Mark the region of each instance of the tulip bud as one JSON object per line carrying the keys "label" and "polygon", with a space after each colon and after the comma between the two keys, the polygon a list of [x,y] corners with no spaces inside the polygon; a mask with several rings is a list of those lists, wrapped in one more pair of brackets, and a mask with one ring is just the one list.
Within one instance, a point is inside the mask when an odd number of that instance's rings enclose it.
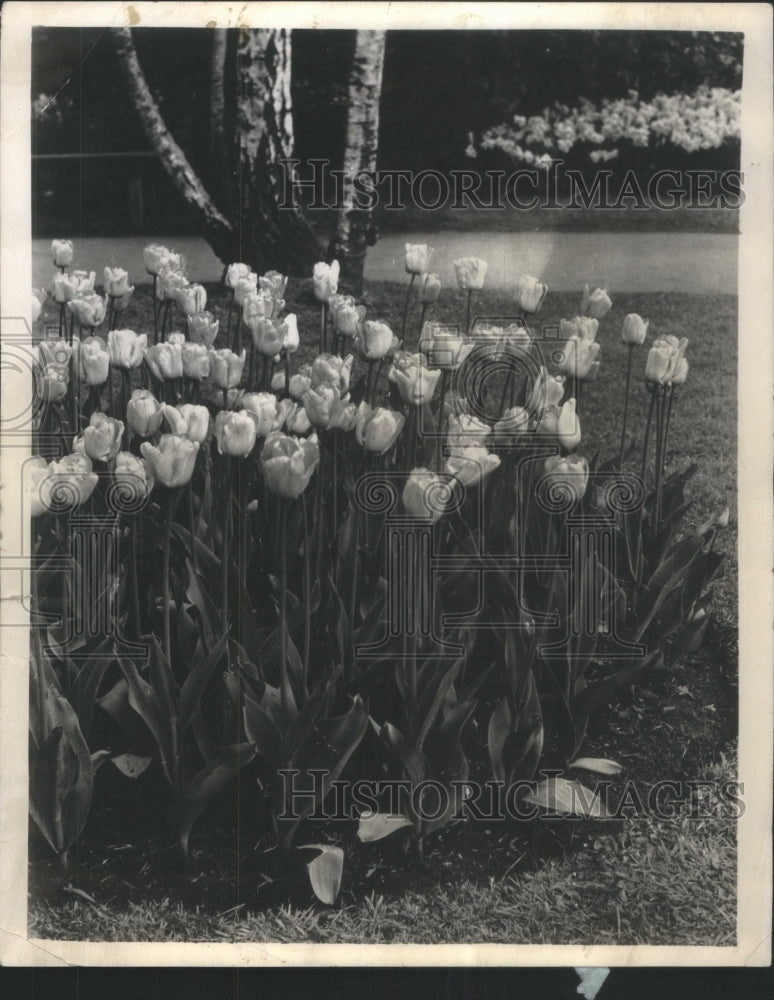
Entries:
{"label": "tulip bud", "polygon": [[88,386],[96,386],[104,384],[107,380],[109,372],[110,356],[105,341],[96,335],[82,340],[77,349],[80,379],[81,383]]}
{"label": "tulip bud", "polygon": [[682,385],[686,381],[689,369],[688,359],[683,356],[677,360],[674,372],[671,379],[671,384],[674,386]]}
{"label": "tulip bud", "polygon": [[161,426],[163,415],[162,406],[153,394],[145,389],[137,389],[132,392],[132,396],[127,405],[127,422],[133,433],[140,437],[146,438],[151,437],[157,433]]}
{"label": "tulip bud", "polygon": [[262,450],[260,460],[265,482],[270,491],[287,499],[296,499],[306,488],[319,462],[319,447],[315,436],[305,439],[300,439],[275,431],[267,437]]}
{"label": "tulip bud", "polygon": [[53,275],[52,283],[54,299],[59,304],[71,301],[78,293],[81,283],[77,275],[58,272]]}
{"label": "tulip bud", "polygon": [[442,287],[441,281],[437,274],[425,273],[422,277],[419,286],[419,298],[420,304],[427,306],[436,304],[439,299]]}
{"label": "tulip bud", "polygon": [[432,399],[436,386],[441,374],[440,369],[431,370],[426,365],[424,356],[420,354],[415,354],[402,359],[397,359],[389,373],[388,379],[396,385],[404,402],[414,405],[427,405]]}
{"label": "tulip bud", "polygon": [[219,453],[223,455],[238,457],[244,457],[252,451],[256,440],[256,423],[251,413],[244,411],[221,411],[216,415],[215,426],[215,436]]}
{"label": "tulip bud", "polygon": [[160,271],[157,277],[156,292],[157,298],[161,301],[176,301],[178,292],[188,287],[189,283],[184,273],[181,269],[171,266],[167,261]]}
{"label": "tulip bud", "polygon": [[245,317],[245,323],[250,331],[256,351],[264,357],[275,357],[282,349],[287,329],[281,320],[258,316],[252,312],[249,318]]}
{"label": "tulip bud", "polygon": [[151,494],[154,484],[154,478],[149,463],[144,459],[139,458],[130,452],[121,451],[117,454],[113,475],[121,490],[122,500],[133,507],[138,506]]}
{"label": "tulip bud", "polygon": [[724,528],[728,527],[730,519],[730,511],[729,507],[725,507],[722,512],[718,516],[716,520],[716,524],[718,528]]}
{"label": "tulip bud", "polygon": [[663,384],[670,367],[670,356],[667,350],[655,345],[651,347],[646,360],[645,373],[645,378],[646,382],[654,384]]}
{"label": "tulip bud", "polygon": [[383,455],[394,444],[402,430],[405,422],[405,417],[401,414],[384,407],[373,408],[363,400],[358,408],[356,417],[355,434],[358,443],[367,451]]}
{"label": "tulip bud", "polygon": [[244,350],[238,355],[228,349],[214,349],[210,348],[210,379],[215,386],[223,391],[236,388],[241,380],[246,358],[246,351]]}
{"label": "tulip bud", "polygon": [[300,345],[300,338],[298,330],[297,319],[296,314],[289,313],[285,316],[283,321],[285,328],[285,333],[282,345],[282,350],[288,354],[292,354],[296,352]]}
{"label": "tulip bud", "polygon": [[366,308],[361,305],[356,305],[351,296],[337,295],[330,300],[331,317],[335,331],[341,336],[353,337],[360,332],[366,313]]}
{"label": "tulip bud", "polygon": [[581,306],[581,314],[598,320],[604,317],[612,307],[612,302],[605,289],[597,288],[590,292],[588,284],[585,284]]}
{"label": "tulip bud", "polygon": [[204,311],[187,316],[188,333],[191,342],[211,347],[214,343],[218,333],[219,325],[219,320],[215,319],[212,313],[208,311]]}
{"label": "tulip bud", "polygon": [[251,272],[238,278],[233,286],[235,302],[242,308],[247,297],[257,291],[258,283],[258,275]]}
{"label": "tulip bud", "polygon": [[164,268],[171,268],[175,270],[182,270],[183,262],[181,256],[173,253],[165,246],[152,244],[145,247],[143,253],[144,265],[147,273],[158,276]]}
{"label": "tulip bud", "polygon": [[361,329],[356,332],[353,345],[356,353],[363,361],[373,361],[380,360],[399,348],[399,342],[388,325],[381,321],[365,321]]}
{"label": "tulip bud", "polygon": [[402,495],[403,506],[407,514],[416,518],[429,519],[434,522],[440,518],[451,496],[451,489],[448,483],[435,473],[426,468],[417,468],[412,470],[406,482]]}
{"label": "tulip bud", "polygon": [[209,349],[202,343],[194,343],[186,342],[181,347],[183,370],[184,375],[188,378],[197,381],[201,381],[209,375],[210,367]]}
{"label": "tulip bud", "polygon": [[77,281],[77,286],[76,297],[80,297],[94,293],[94,288],[96,277],[95,271],[88,272],[81,270],[73,270],[71,273],[71,278]]}
{"label": "tulip bud", "polygon": [[116,298],[125,295],[130,287],[129,278],[127,271],[121,268],[104,267],[104,288],[106,293],[110,296]]}
{"label": "tulip bud", "polygon": [[446,465],[446,471],[455,478],[464,486],[475,485],[497,468],[501,462],[499,457],[491,453],[484,447],[475,445],[454,450],[447,460]]}
{"label": "tulip bud", "polygon": [[60,365],[49,364],[44,367],[40,376],[39,389],[42,400],[48,403],[57,403],[64,399],[67,393],[69,378],[67,368]]}
{"label": "tulip bud", "polygon": [[168,488],[176,488],[186,485],[191,479],[200,446],[198,442],[192,442],[188,438],[171,434],[163,434],[157,448],[145,440],[140,446],[141,452],[148,462],[153,475],[160,484]]}
{"label": "tulip bud", "polygon": [[557,435],[562,446],[568,451],[572,451],[581,442],[581,431],[580,422],[576,412],[576,398],[571,398],[564,403],[560,409],[557,424]]}
{"label": "tulip bud", "polygon": [[264,392],[257,393],[246,393],[241,400],[241,407],[251,414],[255,421],[257,437],[266,437],[273,429],[279,429],[277,424],[278,414],[278,405],[276,397],[272,393]]}
{"label": "tulip bud", "polygon": [[339,391],[331,386],[325,384],[308,389],[303,397],[303,403],[312,426],[323,429],[329,427],[332,409],[340,399]]}
{"label": "tulip bud", "polygon": [[571,376],[581,380],[593,377],[598,369],[598,363],[600,351],[600,343],[579,338],[577,335],[573,335],[565,343],[561,357],[557,364],[557,371],[569,377]]}
{"label": "tulip bud", "polygon": [[321,302],[327,302],[337,293],[340,270],[339,260],[334,260],[330,265],[324,262],[317,262],[313,268],[313,285],[315,298]]}
{"label": "tulip bud", "polygon": [[187,316],[195,315],[204,311],[206,306],[207,298],[207,294],[205,288],[199,284],[195,284],[184,287],[177,288],[176,301],[179,309]]}
{"label": "tulip bud", "polygon": [[649,321],[644,320],[637,314],[627,314],[624,319],[622,331],[622,342],[627,345],[632,346],[641,345],[644,341],[646,337]]}
{"label": "tulip bud", "polygon": [[302,405],[296,404],[289,400],[284,400],[282,404],[290,404],[284,407],[281,403],[280,416],[282,419],[280,426],[284,425],[289,434],[300,436],[304,436],[310,432],[312,427],[306,408]]}
{"label": "tulip bud", "polygon": [[545,368],[541,368],[539,374],[534,383],[527,408],[533,416],[539,414],[544,407],[558,404],[564,395],[565,387],[565,380],[562,374],[548,374]]}
{"label": "tulip bud", "polygon": [[146,349],[145,358],[152,373],[158,380],[181,378],[183,374],[182,347],[179,343],[164,341]]}
{"label": "tulip bud", "polygon": [[111,363],[116,367],[126,370],[136,369],[142,363],[147,345],[147,334],[138,335],[133,330],[125,330],[113,330],[108,333],[107,344]]}
{"label": "tulip bud", "polygon": [[51,250],[54,266],[61,267],[69,266],[72,262],[74,254],[74,249],[72,241],[68,240],[64,240],[54,239],[51,244]]}
{"label": "tulip bud", "polygon": [[334,355],[324,354],[318,356],[312,364],[310,372],[311,383],[313,387],[325,384],[337,388],[342,395],[349,391],[350,378],[353,361],[353,355],[348,355],[343,359]]}
{"label": "tulip bud", "polygon": [[238,283],[241,279],[246,278],[252,273],[249,264],[236,262],[229,265],[226,272],[225,283],[230,289],[235,289]]}
{"label": "tulip bud", "polygon": [[480,258],[472,257],[465,257],[452,260],[459,288],[463,290],[478,290],[483,288],[485,277],[488,267],[488,263]]}
{"label": "tulip bud", "polygon": [[89,425],[85,428],[83,435],[84,449],[87,456],[94,461],[108,462],[116,456],[120,449],[124,428],[123,422],[112,418],[99,411],[92,414]]}
{"label": "tulip bud", "polygon": [[433,251],[427,244],[421,244],[405,243],[405,269],[408,274],[421,275],[427,272],[429,264],[430,257]]}
{"label": "tulip bud", "polygon": [[542,306],[548,290],[547,285],[530,276],[520,276],[516,292],[516,302],[519,309],[525,314],[536,314]]}
{"label": "tulip bud", "polygon": [[589,473],[588,462],[584,456],[573,455],[562,457],[554,455],[545,460],[545,474],[550,484],[549,489],[554,496],[558,494],[576,502],[585,495]]}

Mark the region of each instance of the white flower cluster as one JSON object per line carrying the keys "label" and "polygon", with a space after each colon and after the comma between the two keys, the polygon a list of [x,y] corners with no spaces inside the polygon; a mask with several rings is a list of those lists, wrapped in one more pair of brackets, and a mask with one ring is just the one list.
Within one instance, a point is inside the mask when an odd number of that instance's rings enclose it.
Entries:
{"label": "white flower cluster", "polygon": [[557,154],[566,154],[575,146],[582,143],[606,148],[590,150],[589,157],[594,163],[615,159],[620,151],[615,144],[626,143],[642,148],[672,145],[689,152],[719,148],[726,142],[739,142],[741,123],[741,91],[701,86],[692,94],[656,95],[651,101],[641,101],[636,91],[630,91],[626,98],[615,100],[604,99],[598,106],[583,98],[575,109],[559,103],[530,118],[515,115],[512,122],[490,128],[482,137],[481,149],[500,149],[516,161],[534,166],[549,166]]}

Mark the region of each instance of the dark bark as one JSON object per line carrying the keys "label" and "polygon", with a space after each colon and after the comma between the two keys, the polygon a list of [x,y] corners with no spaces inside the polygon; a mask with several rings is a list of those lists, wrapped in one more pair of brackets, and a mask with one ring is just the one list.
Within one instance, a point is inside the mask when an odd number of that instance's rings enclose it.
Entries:
{"label": "dark bark", "polygon": [[355,203],[354,177],[361,171],[371,172],[376,170],[379,135],[379,107],[384,59],[386,31],[356,31],[352,67],[350,76],[346,136],[342,168],[344,172],[343,204],[339,212],[335,234],[332,242],[331,255],[340,261],[342,284],[358,294],[362,291],[364,264],[368,245],[374,242],[372,209],[358,207]]}

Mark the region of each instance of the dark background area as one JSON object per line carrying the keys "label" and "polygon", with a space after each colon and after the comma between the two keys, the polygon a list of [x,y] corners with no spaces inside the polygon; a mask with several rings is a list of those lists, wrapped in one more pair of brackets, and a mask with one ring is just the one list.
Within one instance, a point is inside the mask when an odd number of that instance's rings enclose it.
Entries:
{"label": "dark background area", "polygon": [[[573,106],[583,97],[594,101],[625,96],[632,89],[646,100],[657,93],[692,92],[701,84],[739,89],[742,75],[742,36],[738,34],[641,31],[397,31],[388,33],[381,104],[380,168],[405,170],[509,167],[487,156],[471,161],[465,154],[469,136],[511,119],[514,114],[531,115],[558,101]],[[36,236],[76,231],[79,235],[192,231],[183,206],[153,157],[123,90],[108,37],[102,29],[39,28],[33,32],[32,100],[43,94],[56,99],[33,120],[33,225]],[[212,34],[206,29],[138,29],[133,32],[140,62],[168,126],[207,186],[217,193],[209,141],[209,100]],[[347,103],[347,76],[355,32],[302,30],[293,32],[293,96],[297,157],[328,157],[335,165],[340,161]],[[236,32],[229,32],[229,73],[236,51]],[[710,158],[705,151],[693,165],[707,166]],[[227,107],[234,88],[233,70],[227,92]],[[227,132],[236,133],[227,114]]]}

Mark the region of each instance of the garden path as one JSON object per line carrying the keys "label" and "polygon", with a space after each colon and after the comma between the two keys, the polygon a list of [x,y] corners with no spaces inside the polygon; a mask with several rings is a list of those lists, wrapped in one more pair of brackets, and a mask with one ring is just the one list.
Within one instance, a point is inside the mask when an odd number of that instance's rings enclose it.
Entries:
{"label": "garden path", "polygon": [[[587,282],[618,292],[678,291],[688,293],[737,293],[737,235],[701,232],[666,233],[598,232],[473,233],[449,232],[429,234],[413,233],[409,235],[387,234],[367,253],[366,278],[373,281],[403,280],[403,256],[406,239],[436,247],[431,265],[446,286],[454,283],[452,259],[459,256],[479,256],[488,261],[487,288],[512,288],[519,274],[531,274],[544,280],[552,291],[578,290]],[[104,265],[126,267],[135,283],[146,279],[138,267],[145,244],[159,241],[184,254],[188,260],[188,273],[192,280],[215,281],[221,277],[222,266],[202,238],[165,236],[161,237],[84,238],[76,241],[77,265],[88,270],[96,270],[99,280]],[[52,271],[49,239],[34,239],[33,244],[33,286],[49,288]]]}

